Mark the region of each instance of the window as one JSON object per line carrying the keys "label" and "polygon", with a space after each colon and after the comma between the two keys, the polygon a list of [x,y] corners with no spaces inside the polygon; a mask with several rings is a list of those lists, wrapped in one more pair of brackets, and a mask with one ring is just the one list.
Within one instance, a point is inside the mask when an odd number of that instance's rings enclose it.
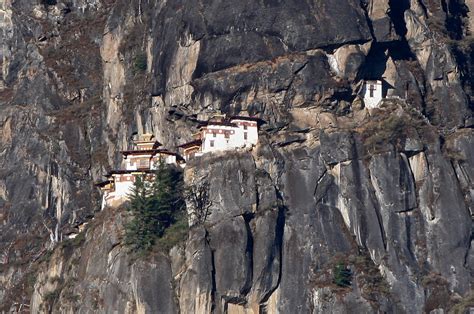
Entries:
{"label": "window", "polygon": [[228,139],[230,138],[230,135],[227,131],[225,134],[225,138]]}
{"label": "window", "polygon": [[217,134],[214,132],[213,133],[213,137],[215,138]]}
{"label": "window", "polygon": [[244,140],[247,140],[248,139],[248,135],[247,132],[244,132]]}
{"label": "window", "polygon": [[214,147],[214,140],[211,140],[210,143],[210,147]]}
{"label": "window", "polygon": [[148,168],[149,166],[149,161],[146,159],[140,159],[139,162],[139,168]]}
{"label": "window", "polygon": [[247,130],[247,126],[246,123],[243,127],[244,130]]}
{"label": "window", "polygon": [[370,97],[374,97],[374,92],[376,89],[376,87],[372,84],[371,83],[369,87]]}

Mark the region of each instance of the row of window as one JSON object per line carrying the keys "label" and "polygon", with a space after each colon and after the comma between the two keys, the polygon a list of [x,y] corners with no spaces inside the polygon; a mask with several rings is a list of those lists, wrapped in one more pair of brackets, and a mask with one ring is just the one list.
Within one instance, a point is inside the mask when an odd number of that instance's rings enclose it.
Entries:
{"label": "row of window", "polygon": [[[229,138],[230,137],[230,133],[228,132],[223,133],[225,134],[225,138]],[[212,133],[214,138],[215,136],[216,138],[217,134],[214,130]],[[248,130],[248,129],[247,125],[244,125],[243,128],[244,130]]]}
{"label": "row of window", "polygon": [[[246,132],[244,132],[244,139],[246,140],[248,137],[248,133]],[[229,133],[225,133],[225,138],[228,139],[230,138],[230,134]],[[217,136],[217,134],[215,133],[213,133],[213,137],[216,138]]]}
{"label": "row of window", "polygon": [[[215,147],[215,142],[214,140],[210,140],[210,147]],[[248,135],[247,132],[244,132],[244,140],[247,140],[248,139]],[[227,133],[225,138],[228,139],[229,137],[227,135]],[[216,136],[215,132],[213,135],[215,135],[212,137],[216,137]],[[229,140],[227,140],[226,143],[229,143]]]}
{"label": "row of window", "polygon": [[[133,175],[129,175],[127,176],[120,176],[115,178],[115,182],[121,182],[130,181],[135,182],[135,176]],[[152,180],[154,179],[153,176],[149,175],[148,174],[145,178],[145,180]],[[114,188],[115,188],[115,183],[111,186]]]}

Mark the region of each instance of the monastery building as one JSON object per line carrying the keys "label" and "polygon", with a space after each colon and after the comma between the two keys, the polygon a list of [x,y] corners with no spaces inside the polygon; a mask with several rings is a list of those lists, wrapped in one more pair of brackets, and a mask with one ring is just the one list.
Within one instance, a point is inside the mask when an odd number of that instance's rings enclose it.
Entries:
{"label": "monastery building", "polygon": [[182,157],[163,148],[160,148],[161,144],[155,140],[153,134],[142,134],[137,140],[133,141],[133,146],[130,150],[122,151],[123,159],[125,165],[125,169],[115,170],[110,171],[106,176],[107,180],[96,185],[102,190],[103,194],[102,208],[109,206],[118,206],[127,200],[131,191],[137,175],[145,175],[146,179],[152,181],[154,177],[154,170],[156,170],[161,162],[167,164],[184,166],[184,161]]}
{"label": "monastery building", "polygon": [[222,151],[244,147],[250,147],[258,144],[258,126],[263,121],[257,118],[238,116],[232,117],[227,119],[220,116],[212,118],[208,121],[203,123],[198,132],[194,136],[194,140],[178,147],[183,148],[183,154],[186,160],[206,153]]}
{"label": "monastery building", "polygon": [[385,95],[384,96],[383,84],[381,80],[371,80],[369,81],[365,81],[364,84],[363,88],[362,95],[364,102],[366,108],[371,109],[377,108],[380,102],[384,97]]}
{"label": "monastery building", "polygon": [[216,116],[208,121],[202,122],[198,132],[194,136],[194,140],[179,146],[183,149],[185,160],[179,155],[161,147],[162,146],[159,142],[155,140],[153,134],[143,134],[133,141],[132,147],[128,150],[122,151],[124,168],[110,171],[106,176],[106,180],[97,184],[103,193],[102,209],[108,206],[116,207],[128,200],[130,194],[137,175],[144,175],[146,180],[152,181],[154,178],[154,173],[158,168],[161,162],[172,165],[184,167],[185,161],[197,156],[200,156],[206,153],[211,153],[246,147],[251,147],[257,144],[258,140],[258,127],[263,121],[257,118],[238,116],[227,118],[220,116]]}

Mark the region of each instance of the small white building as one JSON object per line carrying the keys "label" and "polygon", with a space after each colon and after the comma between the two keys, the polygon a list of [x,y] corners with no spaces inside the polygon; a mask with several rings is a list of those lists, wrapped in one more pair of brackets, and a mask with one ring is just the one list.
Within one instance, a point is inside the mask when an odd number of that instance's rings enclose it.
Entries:
{"label": "small white building", "polygon": [[151,151],[123,151],[122,154],[124,155],[125,167],[126,170],[148,170],[146,169],[154,170],[158,169],[159,164],[162,162],[166,164],[177,164],[178,162],[179,155],[168,151],[164,149],[158,149]]}
{"label": "small white building", "polygon": [[145,176],[147,181],[152,181],[154,177],[153,173],[150,171],[138,171],[118,170],[109,172],[107,181],[97,184],[101,189],[103,193],[102,205],[102,209],[108,206],[114,207],[118,206],[128,200],[129,195],[132,191],[133,186],[137,176]]}
{"label": "small white building", "polygon": [[243,146],[252,146],[258,144],[258,119],[243,117],[235,117],[231,119],[231,123],[237,125],[236,135],[234,138],[236,147]]}
{"label": "small white building", "polygon": [[206,122],[195,136],[195,140],[184,144],[180,146],[184,152],[183,154],[186,160],[187,160],[195,156],[199,156],[205,153],[229,150],[244,147],[250,147],[258,143],[258,124],[260,120],[256,118],[237,116],[227,119],[220,119]]}
{"label": "small white building", "polygon": [[385,96],[383,85],[383,82],[380,80],[370,80],[364,82],[362,93],[362,97],[366,108],[371,109],[377,108],[379,106],[380,102]]}
{"label": "small white building", "polygon": [[142,134],[139,138],[133,142],[133,146],[131,150],[122,151],[125,169],[121,170],[113,170],[106,175],[107,180],[97,184],[103,193],[102,208],[109,206],[113,207],[118,206],[128,200],[129,195],[132,191],[132,188],[137,176],[144,176],[147,181],[153,180],[154,176],[154,172],[162,162],[173,165],[183,165],[184,159],[179,155],[162,148],[160,148],[161,144],[153,139],[153,134]]}

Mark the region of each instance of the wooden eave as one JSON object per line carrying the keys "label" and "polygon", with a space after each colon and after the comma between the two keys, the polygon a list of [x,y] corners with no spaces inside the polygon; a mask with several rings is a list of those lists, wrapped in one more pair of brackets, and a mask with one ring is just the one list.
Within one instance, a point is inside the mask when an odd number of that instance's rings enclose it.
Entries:
{"label": "wooden eave", "polygon": [[148,150],[133,150],[121,151],[121,152],[124,156],[133,155],[144,155],[148,154],[152,156],[156,155],[157,154],[163,154],[179,156],[177,155],[179,154],[171,152],[165,149],[150,149]]}
{"label": "wooden eave", "polygon": [[138,170],[112,170],[108,172],[105,176],[108,177],[110,177],[115,174],[129,174],[138,173],[136,174],[145,173],[152,173],[156,172],[154,170],[146,169],[140,169]]}
{"label": "wooden eave", "polygon": [[187,149],[193,147],[200,147],[202,144],[202,140],[200,139],[196,140],[193,141],[189,142],[188,142],[177,147],[179,147],[185,149]]}
{"label": "wooden eave", "polygon": [[239,120],[250,121],[257,122],[258,125],[266,124],[266,121],[260,118],[255,117],[241,116],[233,116],[228,120]]}
{"label": "wooden eave", "polygon": [[96,183],[95,186],[101,188],[107,186],[109,184],[113,183],[113,180],[111,179],[108,180]]}

